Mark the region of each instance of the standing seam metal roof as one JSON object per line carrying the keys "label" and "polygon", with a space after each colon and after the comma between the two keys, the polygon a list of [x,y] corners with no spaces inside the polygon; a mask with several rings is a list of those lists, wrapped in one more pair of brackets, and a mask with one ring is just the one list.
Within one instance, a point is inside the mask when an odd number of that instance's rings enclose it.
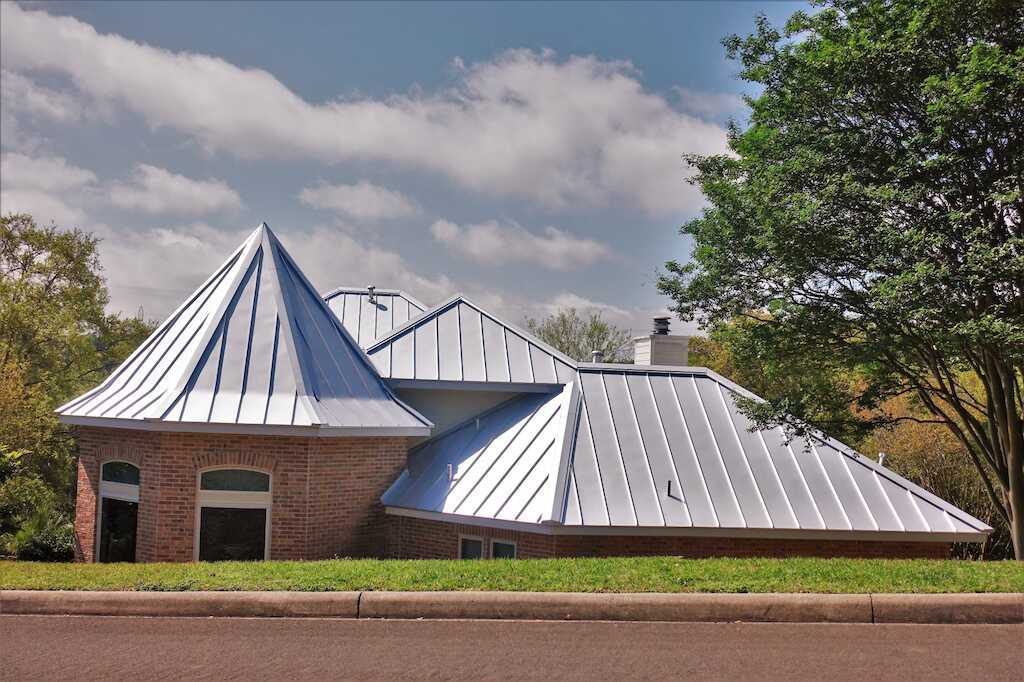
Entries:
{"label": "standing seam metal roof", "polygon": [[428,435],[431,423],[399,401],[379,377],[370,362],[334,316],[265,223],[256,229],[237,251],[123,363],[97,388],[57,409],[63,421],[71,423],[103,423],[107,419],[132,428],[154,428],[176,424],[231,426],[245,433],[247,427],[315,427],[319,431],[362,431],[400,435]]}
{"label": "standing seam metal roof", "polygon": [[[562,532],[601,528],[710,529],[721,531],[785,532],[791,535],[865,532],[978,540],[991,530],[986,524],[830,438],[788,442],[781,429],[758,429],[737,409],[736,396],[757,397],[707,369],[580,364],[578,375],[578,401],[567,400],[572,383],[561,393],[509,403],[481,419],[470,448],[454,436],[427,441],[420,454],[431,462],[409,470],[383,498],[386,506],[504,521],[543,521],[559,524]],[[555,423],[545,422],[543,444],[562,441],[548,431],[564,424],[566,439],[557,454],[545,448],[544,458],[559,457],[557,484],[543,490],[549,497],[524,515],[493,514],[494,509],[516,508],[500,499],[503,489],[494,485],[463,492],[457,500],[448,500],[444,485],[423,483],[447,463],[454,463],[461,475],[463,462],[472,461],[481,442],[502,442],[510,431],[527,427],[517,416],[545,404],[569,405],[570,416]],[[520,460],[541,457],[535,447],[502,449],[490,467],[507,468],[511,477]],[[550,513],[538,515],[547,503]],[[555,467],[546,459],[545,470]]]}
{"label": "standing seam metal roof", "polygon": [[323,297],[344,327],[364,350],[378,340],[386,336],[394,329],[417,317],[427,310],[427,306],[401,290],[375,289],[374,294],[375,302],[371,303],[368,288],[340,287],[329,292]]}
{"label": "standing seam metal roof", "polygon": [[372,345],[367,352],[383,378],[428,381],[458,381],[462,382],[566,384],[574,379],[576,363],[571,358],[543,343],[528,333],[500,320],[459,294],[396,329],[387,337]]}
{"label": "standing seam metal roof", "polygon": [[409,466],[381,499],[385,505],[405,506],[413,499],[418,508],[443,513],[476,516],[502,520],[535,523],[550,519],[568,423],[572,412],[573,385],[569,384],[556,393],[529,393],[509,401],[429,441],[410,453]]}

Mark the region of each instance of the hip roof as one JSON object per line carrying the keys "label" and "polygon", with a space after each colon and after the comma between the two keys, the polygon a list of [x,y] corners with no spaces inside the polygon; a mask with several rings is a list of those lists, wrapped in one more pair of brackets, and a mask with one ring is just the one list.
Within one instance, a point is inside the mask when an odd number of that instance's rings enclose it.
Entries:
{"label": "hip roof", "polygon": [[[466,523],[514,522],[546,524],[534,532],[696,532],[773,537],[845,537],[947,541],[979,541],[991,530],[986,524],[834,440],[823,437],[789,441],[781,429],[757,429],[737,407],[737,397],[751,395],[708,369],[580,364],[576,381],[558,392],[517,399],[422,446],[408,469],[382,500],[393,509],[453,516]],[[530,505],[522,505],[524,491],[530,491]],[[446,476],[448,463],[454,468],[451,481]]]}

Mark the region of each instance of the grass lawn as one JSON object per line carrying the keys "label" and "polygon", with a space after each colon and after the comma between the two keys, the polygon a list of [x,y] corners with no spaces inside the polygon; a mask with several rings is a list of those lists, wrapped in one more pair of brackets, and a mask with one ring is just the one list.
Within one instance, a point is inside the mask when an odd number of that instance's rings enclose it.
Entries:
{"label": "grass lawn", "polygon": [[1024,592],[1024,564],[1017,562],[983,562],[926,560],[782,559],[685,559],[659,556],[655,558],[569,559],[507,561],[397,560],[341,560],[301,562],[237,562],[182,564],[53,564],[0,561],[0,589],[136,590],[163,591],[212,590],[289,590],[312,591],[368,590],[484,590],[604,592],[814,592],[827,593]]}

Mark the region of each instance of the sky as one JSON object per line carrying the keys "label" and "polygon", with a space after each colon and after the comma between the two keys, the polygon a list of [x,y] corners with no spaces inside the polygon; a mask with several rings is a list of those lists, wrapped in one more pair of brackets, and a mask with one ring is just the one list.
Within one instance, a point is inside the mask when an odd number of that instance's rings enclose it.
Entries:
{"label": "sky", "polygon": [[[111,3],[75,2],[0,4],[0,213],[30,212],[38,223],[80,228],[101,237],[100,255],[114,310],[161,320],[204,280],[262,220],[271,226],[313,283],[323,291],[344,285],[402,289],[429,305],[458,292],[516,323],[574,305],[641,334],[671,303],[654,286],[667,259],[687,260],[693,244],[678,229],[705,206],[681,155],[724,153],[728,121],[745,122],[744,94],[756,94],[725,55],[721,37],[750,32],[759,13],[778,25],[803,4],[783,2],[585,3]],[[674,331],[693,331],[677,321]]]}

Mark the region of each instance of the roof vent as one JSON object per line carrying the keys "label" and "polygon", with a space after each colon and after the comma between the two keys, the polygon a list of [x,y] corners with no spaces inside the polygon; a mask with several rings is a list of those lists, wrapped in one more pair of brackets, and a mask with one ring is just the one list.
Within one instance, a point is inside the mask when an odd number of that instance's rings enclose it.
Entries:
{"label": "roof vent", "polygon": [[604,352],[601,350],[595,349],[591,351],[592,362],[596,363],[600,363],[604,361]]}
{"label": "roof vent", "polygon": [[670,316],[659,316],[653,318],[653,325],[652,334],[659,335],[668,335],[670,328]]}
{"label": "roof vent", "polygon": [[367,285],[368,297],[368,302],[371,304],[376,304],[375,285]]}

